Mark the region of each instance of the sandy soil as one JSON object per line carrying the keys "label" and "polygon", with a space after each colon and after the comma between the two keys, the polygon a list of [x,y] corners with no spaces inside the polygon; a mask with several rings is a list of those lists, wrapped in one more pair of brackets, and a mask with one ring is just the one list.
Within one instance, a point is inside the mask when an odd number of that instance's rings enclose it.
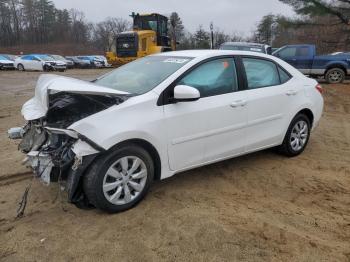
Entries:
{"label": "sandy soil", "polygon": [[[120,214],[110,215],[94,210],[81,210],[72,205],[56,200],[58,190],[57,185],[46,187],[37,180],[33,181],[25,217],[15,220],[17,205],[30,179],[30,173],[20,164],[23,157],[17,150],[17,144],[7,139],[6,132],[8,128],[24,123],[19,112],[23,102],[33,95],[33,87],[39,74],[32,72],[0,72],[0,146],[1,150],[0,167],[0,261],[95,261],[100,260],[131,261],[246,261],[350,261],[350,84],[325,86],[325,113],[318,129],[313,133],[309,146],[301,156],[290,160],[269,150],[208,166],[177,175],[167,180],[155,183],[147,197],[136,208]],[[73,70],[63,74],[91,80],[104,72],[100,70]]]}

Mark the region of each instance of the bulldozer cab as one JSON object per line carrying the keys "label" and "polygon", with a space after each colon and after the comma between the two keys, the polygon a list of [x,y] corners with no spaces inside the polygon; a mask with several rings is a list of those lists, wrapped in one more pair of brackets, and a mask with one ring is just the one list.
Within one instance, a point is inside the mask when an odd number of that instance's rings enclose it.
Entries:
{"label": "bulldozer cab", "polygon": [[166,47],[170,46],[170,40],[168,36],[168,18],[162,15],[158,14],[154,14],[142,15],[133,13],[131,16],[133,17],[133,28],[135,31],[144,30],[151,30],[155,32],[156,32],[157,39],[157,46],[164,46]]}

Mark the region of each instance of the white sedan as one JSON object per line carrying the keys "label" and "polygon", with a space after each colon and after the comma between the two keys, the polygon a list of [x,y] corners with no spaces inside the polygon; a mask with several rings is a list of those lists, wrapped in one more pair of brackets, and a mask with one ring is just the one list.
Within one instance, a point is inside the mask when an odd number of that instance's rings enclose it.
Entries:
{"label": "white sedan", "polygon": [[37,71],[58,71],[62,72],[66,70],[67,66],[65,62],[57,60],[50,56],[42,54],[32,54],[28,55],[25,55],[17,58],[14,62],[14,67],[20,71],[30,70]]}
{"label": "white sedan", "polygon": [[314,80],[309,79],[291,66],[276,57],[252,52],[215,50],[167,52],[146,57],[123,66],[91,82],[52,75],[41,76],[36,87],[35,96],[23,105],[22,113],[27,122],[26,127],[10,129],[9,134],[12,138],[22,138],[19,148],[26,154],[28,163],[39,177],[47,183],[59,180],[67,180],[68,200],[78,205],[91,204],[100,209],[110,212],[122,211],[133,207],[145,196],[153,180],[169,178],[176,173],[271,147],[278,147],[281,152],[290,157],[296,156],[303,152],[308,143],[311,131],[318,125],[323,109],[322,87]]}

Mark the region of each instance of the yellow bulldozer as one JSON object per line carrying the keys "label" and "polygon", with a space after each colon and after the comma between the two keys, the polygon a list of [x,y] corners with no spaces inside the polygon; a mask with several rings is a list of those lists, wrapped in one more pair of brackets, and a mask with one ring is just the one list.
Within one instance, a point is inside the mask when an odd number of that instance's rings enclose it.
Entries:
{"label": "yellow bulldozer", "polygon": [[115,66],[119,66],[145,56],[156,53],[171,51],[175,49],[175,47],[168,35],[168,18],[162,15],[156,13],[148,14],[138,14],[132,13],[131,17],[133,18],[133,30],[125,32],[119,33],[116,38],[111,41],[113,41],[112,50],[106,53],[106,56],[109,63]]}

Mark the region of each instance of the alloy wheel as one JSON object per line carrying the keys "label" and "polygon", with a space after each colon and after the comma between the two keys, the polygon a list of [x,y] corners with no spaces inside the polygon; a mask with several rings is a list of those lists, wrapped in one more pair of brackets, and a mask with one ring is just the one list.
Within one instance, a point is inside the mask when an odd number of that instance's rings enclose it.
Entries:
{"label": "alloy wheel", "polygon": [[294,126],[290,137],[290,144],[293,150],[295,151],[299,151],[303,149],[306,143],[308,138],[309,132],[308,124],[303,120],[299,120]]}
{"label": "alloy wheel", "polygon": [[126,156],[119,159],[111,165],[104,176],[102,187],[105,198],[111,203],[115,205],[123,205],[129,203],[135,199],[143,190],[146,184],[147,178],[147,169],[145,163],[139,158],[135,156]]}
{"label": "alloy wheel", "polygon": [[342,78],[342,73],[336,70],[332,71],[329,75],[329,79],[333,82],[336,83],[340,81]]}

